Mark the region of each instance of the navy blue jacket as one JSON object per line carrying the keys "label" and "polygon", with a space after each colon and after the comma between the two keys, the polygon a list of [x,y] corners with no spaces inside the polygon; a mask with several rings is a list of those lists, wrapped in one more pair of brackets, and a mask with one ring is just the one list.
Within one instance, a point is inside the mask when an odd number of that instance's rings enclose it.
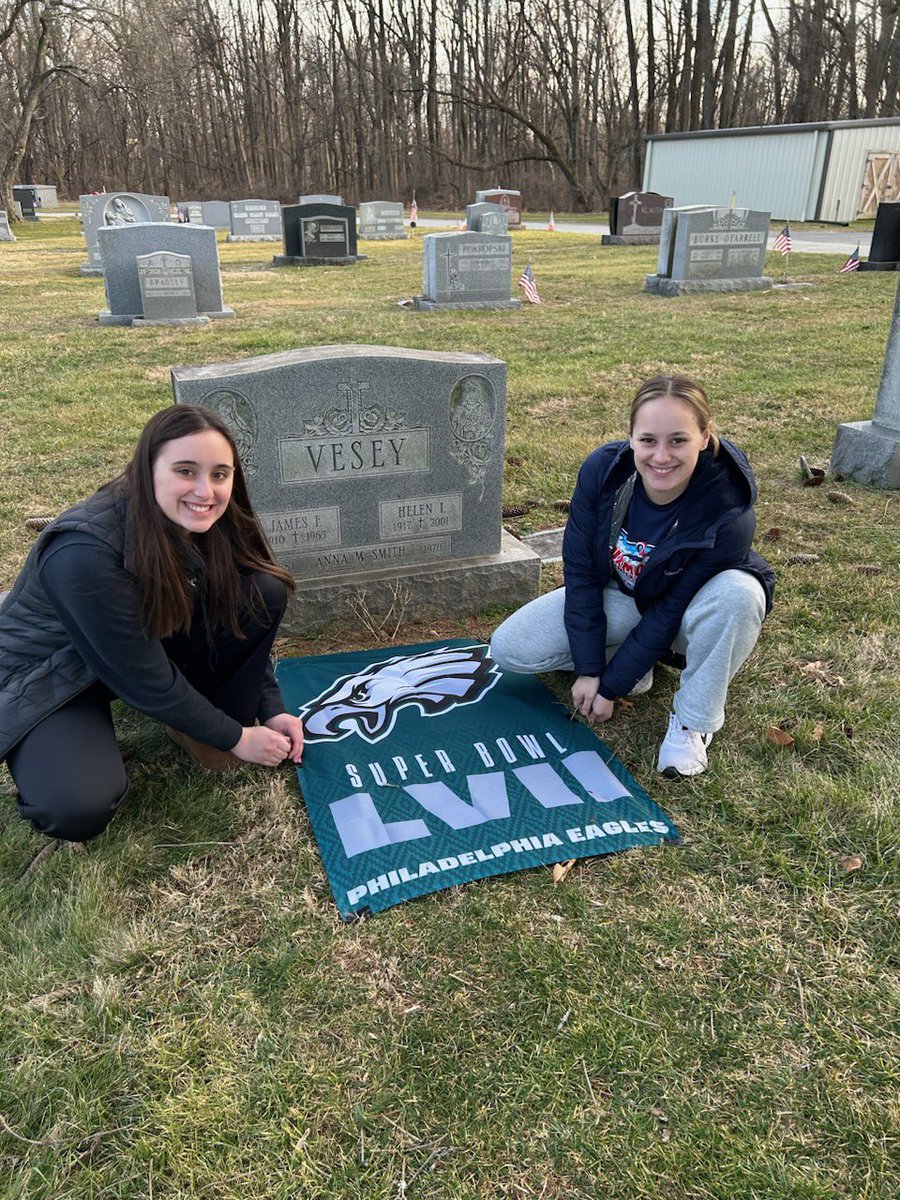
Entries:
{"label": "navy blue jacket", "polygon": [[765,590],[767,614],[773,603],[775,578],[769,564],[751,548],[756,522],[753,506],[757,487],[746,456],[734,445],[722,439],[718,456],[714,456],[711,446],[701,452],[684,497],[676,527],[654,549],[637,580],[633,597],[642,619],[606,665],[606,622],[601,593],[613,576],[610,551],[619,533],[636,477],[633,454],[627,441],[611,442],[591,453],[580,469],[563,542],[565,585],[565,625],[577,674],[600,677],[600,694],[609,700],[625,695],[671,646],[687,606],[700,588],[717,573],[736,567],[756,575]]}

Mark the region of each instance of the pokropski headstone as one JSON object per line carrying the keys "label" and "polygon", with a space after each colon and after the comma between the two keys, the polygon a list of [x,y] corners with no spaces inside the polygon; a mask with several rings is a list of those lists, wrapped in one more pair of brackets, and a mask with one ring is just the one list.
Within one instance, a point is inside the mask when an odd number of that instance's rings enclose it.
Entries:
{"label": "pokropski headstone", "polygon": [[656,244],[660,242],[663,214],[674,205],[674,199],[654,192],[641,192],[633,191],[612,199],[610,205],[610,220],[611,234],[601,236],[601,245]]}
{"label": "pokropski headstone", "polygon": [[284,207],[282,211],[284,254],[273,257],[275,265],[346,265],[358,262],[355,208],[348,206],[325,204],[307,204]]}
{"label": "pokropski headstone", "polygon": [[496,234],[507,234],[509,224],[509,210],[497,204],[481,203],[477,203],[466,206],[466,231]]}
{"label": "pokropski headstone", "polygon": [[249,242],[282,241],[281,206],[277,200],[243,200],[230,202],[230,223],[231,231],[225,241],[232,242]]}
{"label": "pokropski headstone", "polygon": [[209,316],[198,314],[194,288],[192,262],[188,255],[162,251],[136,257],[142,305],[142,316],[133,318],[133,324],[205,324],[209,322]]}
{"label": "pokropski headstone", "polygon": [[31,185],[13,185],[13,199],[20,204],[22,218],[27,221],[35,221],[39,219],[36,212],[37,199],[35,188]]}
{"label": "pokropski headstone", "polygon": [[249,481],[254,505],[277,557],[299,580],[286,628],[302,631],[320,627],[364,611],[368,620],[394,606],[396,620],[426,611],[468,613],[498,602],[509,605],[536,594],[539,558],[501,533],[501,495],[504,453],[506,365],[484,354],[439,353],[380,346],[319,346],[227,364],[172,370],[175,401],[213,407],[231,426]]}
{"label": "pokropski headstone", "polygon": [[412,298],[414,308],[425,311],[444,309],[504,309],[519,308],[522,302],[511,297],[511,273],[512,239],[510,235],[462,232],[426,235],[423,241],[423,258],[424,274],[423,295]]}
{"label": "pokropski headstone", "polygon": [[668,296],[702,292],[725,292],[768,289],[774,281],[762,275],[771,214],[747,209],[696,206],[691,208],[665,210],[657,274],[646,276],[645,291]]}
{"label": "pokropski headstone", "polygon": [[404,227],[403,205],[399,202],[373,201],[359,204],[359,238],[369,240],[398,240],[405,239],[409,236]]}
{"label": "pokropski headstone", "polygon": [[344,206],[343,198],[339,195],[333,194],[311,194],[299,196],[297,203],[301,205],[308,204],[324,204],[340,206]]}
{"label": "pokropski headstone", "polygon": [[831,457],[832,472],[848,475],[860,482],[887,489],[900,489],[900,285],[899,283],[872,420],[844,423],[839,426]]}
{"label": "pokropski headstone", "polygon": [[127,226],[150,222],[169,222],[171,207],[169,197],[125,192],[114,192],[105,194],[85,195],[80,196],[80,207],[84,235],[87,243],[88,261],[81,266],[81,274],[87,276],[103,275],[103,268],[98,237],[100,228]]}
{"label": "pokropski headstone", "polygon": [[234,316],[233,309],[224,307],[223,302],[215,229],[187,224],[151,222],[124,226],[107,226],[99,230],[98,236],[104,270],[104,278],[108,308],[99,314],[100,325],[129,325],[144,315],[137,259],[141,256],[163,252],[178,255],[186,255],[191,259],[197,313],[212,318],[229,318]]}
{"label": "pokropski headstone", "polygon": [[867,261],[860,263],[859,271],[889,271],[900,270],[900,202],[887,202],[883,201],[878,204],[870,249]]}
{"label": "pokropski headstone", "polygon": [[0,210],[0,241],[13,242],[17,241],[10,228],[8,217],[6,210]]}
{"label": "pokropski headstone", "polygon": [[497,204],[508,212],[508,227],[512,229],[520,227],[522,219],[522,196],[520,190],[494,188],[489,190],[481,190],[476,192],[476,203],[486,203]]}

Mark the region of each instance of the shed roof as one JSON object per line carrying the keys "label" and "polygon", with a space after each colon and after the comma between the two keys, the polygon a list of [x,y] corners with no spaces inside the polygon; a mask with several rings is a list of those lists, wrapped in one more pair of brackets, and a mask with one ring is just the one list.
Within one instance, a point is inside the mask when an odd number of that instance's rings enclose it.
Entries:
{"label": "shed roof", "polygon": [[869,119],[742,127],[723,129],[688,131],[645,135],[645,141],[734,137],[792,133],[804,133],[819,130],[854,129],[866,127],[900,126],[900,117],[886,117]]}

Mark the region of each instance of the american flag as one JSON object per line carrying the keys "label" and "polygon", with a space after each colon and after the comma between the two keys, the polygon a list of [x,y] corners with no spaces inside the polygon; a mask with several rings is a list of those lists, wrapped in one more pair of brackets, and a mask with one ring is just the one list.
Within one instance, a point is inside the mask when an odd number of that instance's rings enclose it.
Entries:
{"label": "american flag", "polygon": [[786,224],[773,243],[772,250],[776,252],[780,252],[783,256],[789,254],[792,250],[792,236],[789,225],[790,224]]}
{"label": "american flag", "polygon": [[858,270],[860,265],[859,248],[859,244],[855,249],[841,266],[839,269],[839,273],[854,271]]}
{"label": "american flag", "polygon": [[541,300],[538,293],[531,265],[529,261],[518,281],[519,285],[524,289],[526,297],[532,304],[540,304]]}
{"label": "american flag", "polygon": [[411,224],[415,224],[418,219],[418,209],[415,197],[413,197],[410,208],[410,220]]}

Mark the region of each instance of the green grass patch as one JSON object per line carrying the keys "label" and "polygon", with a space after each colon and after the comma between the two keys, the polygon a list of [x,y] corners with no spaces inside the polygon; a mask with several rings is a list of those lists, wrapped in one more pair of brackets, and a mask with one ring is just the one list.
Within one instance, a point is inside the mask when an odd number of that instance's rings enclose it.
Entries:
{"label": "green grass patch", "polygon": [[[756,651],[732,688],[727,724],[714,741],[708,775],[668,784],[652,770],[677,675],[660,668],[654,691],[621,709],[603,736],[683,829],[683,846],[580,861],[557,889],[543,870],[501,877],[417,900],[357,925],[339,923],[293,774],[249,768],[222,780],[194,769],[152,722],[123,709],[116,715],[133,787],[125,811],[82,855],[66,847],[22,876],[44,844],[15,814],[10,776],[0,773],[0,1194],[11,1199],[396,1200],[606,1200],[883,1200],[895,1195],[900,1156],[898,870],[898,496],[840,482],[849,504],[802,485],[797,456],[825,466],[838,422],[871,416],[897,283],[891,275],[838,276],[839,255],[793,255],[790,268],[806,289],[667,300],[640,291],[654,248],[602,248],[592,234],[516,233],[513,277],[530,257],[544,304],[516,312],[416,314],[396,304],[421,290],[421,230],[406,244],[364,243],[368,260],[349,270],[273,269],[271,246],[220,242],[224,297],[237,316],[202,329],[100,329],[103,281],[79,276],[85,244],[75,221],[16,226],[17,243],[0,246],[0,586],[9,587],[32,542],[24,518],[59,511],[120,470],[145,419],[172,400],[169,370],[323,343],[366,343],[491,353],[509,363],[505,503],[537,502],[515,523],[521,533],[560,524],[581,460],[598,443],[621,434],[633,386],[658,369],[688,370],[707,384],[721,430],[748,451],[760,481],[758,546],[779,572],[778,602]],[[488,633],[502,612],[400,629],[398,642]],[[373,644],[366,632],[283,644],[282,653],[311,653]],[[765,737],[773,724],[793,735],[789,750]]]}

